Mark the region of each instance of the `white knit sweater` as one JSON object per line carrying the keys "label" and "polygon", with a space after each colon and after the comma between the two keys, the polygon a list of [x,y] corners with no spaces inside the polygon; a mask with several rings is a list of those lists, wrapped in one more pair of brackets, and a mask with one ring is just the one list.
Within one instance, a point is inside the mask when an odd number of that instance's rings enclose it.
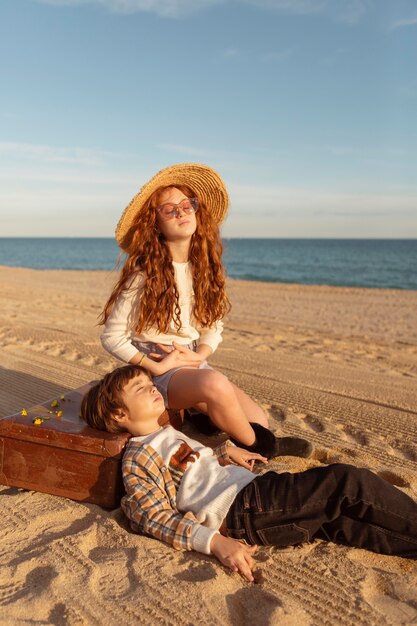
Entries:
{"label": "white knit sweater", "polygon": [[129,289],[123,291],[115,303],[101,335],[101,341],[104,348],[122,361],[128,362],[139,352],[131,341],[159,343],[171,346],[173,341],[187,345],[194,341],[200,344],[209,345],[214,352],[222,340],[223,323],[219,321],[209,328],[202,327],[197,323],[192,314],[194,297],[192,274],[189,263],[173,263],[176,283],[179,295],[181,329],[177,330],[172,319],[167,333],[159,333],[156,328],[147,329],[138,334],[134,330],[144,284],[143,274],[135,279]]}
{"label": "white knit sweater", "polygon": [[193,549],[210,555],[210,543],[225,518],[230,507],[239,492],[255,478],[255,474],[243,467],[233,464],[221,466],[213,450],[188,437],[183,433],[169,426],[144,437],[132,437],[129,444],[136,442],[149,445],[159,454],[171,474],[177,489],[177,510],[182,513],[192,512],[199,523],[195,525],[191,537]]}

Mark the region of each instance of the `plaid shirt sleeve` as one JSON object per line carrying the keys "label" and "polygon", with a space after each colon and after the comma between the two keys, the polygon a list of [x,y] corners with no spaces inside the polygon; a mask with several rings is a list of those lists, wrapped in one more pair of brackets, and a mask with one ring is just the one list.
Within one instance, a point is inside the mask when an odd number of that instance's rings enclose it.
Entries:
{"label": "plaid shirt sleeve", "polygon": [[168,543],[178,550],[192,550],[191,538],[192,530],[198,523],[194,515],[190,512],[183,514],[176,509],[176,489],[168,468],[164,466],[162,458],[151,446],[136,446],[133,442],[128,447],[123,460],[123,476],[126,493],[121,502],[122,509],[130,520],[133,530],[156,538]]}
{"label": "plaid shirt sleeve", "polygon": [[217,457],[219,464],[223,466],[232,464],[232,462],[228,455],[227,450],[228,446],[235,446],[228,438],[220,444],[220,445],[213,449],[214,453]]}

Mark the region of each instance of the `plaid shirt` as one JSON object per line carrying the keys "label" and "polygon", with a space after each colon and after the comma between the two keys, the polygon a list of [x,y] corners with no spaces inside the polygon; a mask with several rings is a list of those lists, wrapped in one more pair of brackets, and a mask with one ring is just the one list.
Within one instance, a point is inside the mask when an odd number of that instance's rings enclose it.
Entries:
{"label": "plaid shirt", "polygon": [[[132,529],[136,532],[154,537],[168,543],[178,550],[192,550],[191,539],[192,530],[195,524],[199,524],[194,514],[190,512],[184,514],[179,512],[176,507],[176,488],[172,477],[161,456],[149,445],[133,441],[129,443],[123,458],[122,470],[126,494],[122,499],[121,504],[123,510],[130,521]],[[230,441],[225,441],[213,450],[220,464],[227,465],[231,463],[227,451]]]}

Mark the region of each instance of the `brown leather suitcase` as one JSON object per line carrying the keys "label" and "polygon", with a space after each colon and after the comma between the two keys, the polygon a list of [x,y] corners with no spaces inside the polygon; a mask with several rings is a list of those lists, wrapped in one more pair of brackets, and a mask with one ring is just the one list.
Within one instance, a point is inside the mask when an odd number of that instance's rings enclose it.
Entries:
{"label": "brown leather suitcase", "polygon": [[[86,425],[79,416],[82,397],[93,383],[90,383],[60,397],[22,411],[14,415],[0,419],[0,483],[10,486],[23,488],[71,498],[75,500],[94,503],[109,509],[118,507],[124,492],[121,471],[121,462],[125,446],[130,436],[128,433],[113,434],[93,429]],[[181,428],[182,414],[176,410],[165,415],[175,427]]]}

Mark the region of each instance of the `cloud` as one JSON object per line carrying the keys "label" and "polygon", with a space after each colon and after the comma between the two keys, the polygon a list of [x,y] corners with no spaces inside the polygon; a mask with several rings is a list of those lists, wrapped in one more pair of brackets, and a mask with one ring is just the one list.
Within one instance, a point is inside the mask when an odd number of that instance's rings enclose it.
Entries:
{"label": "cloud", "polygon": [[1,231],[3,236],[63,235],[86,235],[111,236],[121,212],[139,187],[138,181],[146,179],[140,169],[127,154],[92,149],[59,147],[26,143],[0,142],[0,199]]}
{"label": "cloud", "polygon": [[350,50],[347,48],[338,48],[333,50],[331,54],[323,57],[318,61],[322,66],[329,67],[334,67],[340,63],[340,62],[346,58],[346,56],[350,54]]}
{"label": "cloud", "polygon": [[231,200],[231,208],[222,232],[224,237],[307,237],[354,237],[408,238],[417,236],[417,188],[409,189],[407,193],[402,189],[395,193],[381,193],[377,191],[363,193],[346,191],[332,192],[311,188],[268,186],[259,186],[232,184],[229,188]]}
{"label": "cloud", "polygon": [[9,163],[6,165],[1,163],[0,184],[5,190],[12,182],[15,189],[17,187],[22,188],[31,184],[35,187],[43,183],[55,188],[60,185],[65,184],[76,186],[91,187],[92,185],[103,186],[114,186],[118,185],[128,187],[133,184],[136,184],[139,179],[136,173],[131,171],[129,172],[117,170],[100,168],[98,169],[74,166],[69,168],[68,164],[43,162],[38,161],[29,163],[25,166],[20,162],[16,164]]}
{"label": "cloud", "polygon": [[415,79],[403,84],[398,86],[398,93],[401,98],[408,99],[415,99],[417,96],[417,80]]}
{"label": "cloud", "polygon": [[34,0],[38,2],[55,6],[71,6],[75,7],[85,5],[98,5],[103,7],[111,12],[126,14],[131,14],[141,12],[145,12],[154,13],[163,17],[173,18],[182,17],[223,2],[225,0]]}
{"label": "cloud", "polygon": [[179,154],[200,157],[206,157],[210,156],[208,152],[203,150],[183,145],[177,144],[169,144],[163,143],[165,144],[159,144],[155,147],[171,152]]}
{"label": "cloud", "polygon": [[[223,232],[225,236],[280,237],[360,236],[417,237],[417,187],[392,189],[388,192],[375,191],[363,192],[344,190],[332,192],[322,189],[233,183],[228,185],[232,204]],[[11,164],[5,169],[0,167],[0,207],[3,236],[31,235],[48,236],[111,236],[122,211],[144,181],[150,178],[150,173],[139,168],[135,171],[109,168],[78,168],[59,163],[52,167],[48,162],[29,162],[19,169]]]}
{"label": "cloud", "polygon": [[356,23],[364,14],[373,0],[34,0],[35,2],[57,6],[77,7],[91,5],[98,5],[114,13],[130,14],[142,12],[154,13],[162,17],[171,18],[185,17],[189,15],[219,4],[250,5],[263,9],[298,15],[327,15],[339,21],[350,23]]}
{"label": "cloud", "polygon": [[294,46],[277,51],[270,52],[261,56],[261,61],[267,63],[283,63],[289,59],[293,56],[296,49]]}
{"label": "cloud", "polygon": [[61,164],[35,163],[30,167],[9,166],[5,169],[0,168],[0,220],[2,236],[112,236],[116,225],[124,208],[137,191],[139,187],[138,181],[146,180],[142,173],[131,174],[110,170],[99,172],[89,168],[68,169],[67,165]]}
{"label": "cloud", "polygon": [[338,21],[354,24],[358,22],[368,9],[373,0],[242,0],[244,3],[261,8],[278,11],[283,13],[299,15],[326,15],[331,17]]}
{"label": "cloud", "polygon": [[402,28],[410,26],[417,25],[417,14],[416,16],[399,20],[396,21],[392,23],[391,28],[391,29],[395,29]]}
{"label": "cloud", "polygon": [[91,167],[95,167],[102,164],[110,158],[125,156],[120,153],[115,153],[75,147],[73,148],[63,148],[39,144],[20,143],[12,142],[0,142],[0,157],[15,158],[22,160],[34,160],[38,162],[42,162],[68,164]]}
{"label": "cloud", "polygon": [[223,56],[227,58],[235,57],[239,55],[240,53],[239,49],[235,47],[229,47],[223,51]]}
{"label": "cloud", "polygon": [[398,193],[394,194],[375,192],[361,193],[348,191],[330,192],[322,190],[279,187],[239,185],[229,185],[232,204],[232,210],[242,215],[256,213],[266,217],[291,215],[297,218],[314,215],[320,216],[345,217],[360,217],[365,214],[377,218],[384,215],[399,216],[415,216],[417,212],[417,190],[413,189],[410,194]]}
{"label": "cloud", "polygon": [[244,3],[257,7],[301,15],[308,15],[322,12],[326,7],[328,0],[243,0]]}

